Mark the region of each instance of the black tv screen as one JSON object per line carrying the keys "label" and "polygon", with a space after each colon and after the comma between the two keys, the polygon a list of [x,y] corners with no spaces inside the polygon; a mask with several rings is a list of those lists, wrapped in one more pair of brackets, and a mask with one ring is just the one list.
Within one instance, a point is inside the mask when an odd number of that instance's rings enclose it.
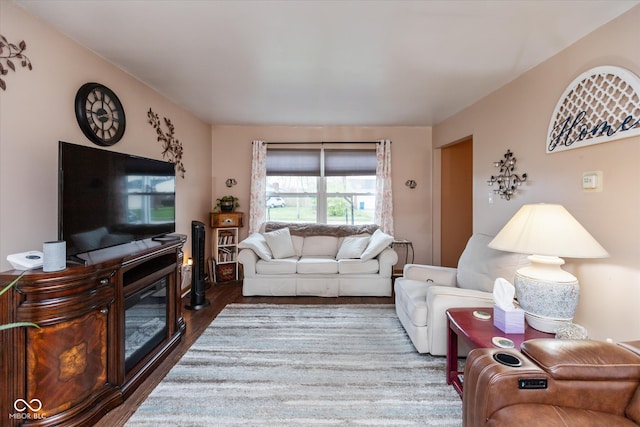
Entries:
{"label": "black tv screen", "polygon": [[172,163],[59,141],[59,218],[58,239],[66,241],[67,255],[75,255],[117,245],[159,236],[175,232],[175,169]]}

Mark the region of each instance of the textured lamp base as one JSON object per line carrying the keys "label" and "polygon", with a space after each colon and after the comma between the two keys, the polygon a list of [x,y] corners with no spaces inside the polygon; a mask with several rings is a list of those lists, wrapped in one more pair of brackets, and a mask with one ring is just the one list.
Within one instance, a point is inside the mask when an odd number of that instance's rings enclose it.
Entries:
{"label": "textured lamp base", "polygon": [[524,276],[518,272],[515,277],[515,286],[518,303],[525,312],[525,317],[530,327],[540,331],[552,333],[571,322],[577,308],[580,291],[578,281],[566,282],[551,282]]}
{"label": "textured lamp base", "polygon": [[556,333],[560,329],[564,328],[572,323],[573,318],[565,319],[556,319],[544,316],[539,316],[525,311],[525,318],[529,326],[539,331],[550,333]]}

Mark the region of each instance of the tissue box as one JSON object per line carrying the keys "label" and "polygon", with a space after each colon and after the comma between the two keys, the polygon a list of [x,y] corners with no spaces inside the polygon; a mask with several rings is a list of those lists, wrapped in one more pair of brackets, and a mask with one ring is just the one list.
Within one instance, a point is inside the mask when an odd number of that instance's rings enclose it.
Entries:
{"label": "tissue box", "polygon": [[524,334],[525,327],[524,316],[524,311],[520,308],[515,308],[506,310],[494,304],[494,326],[506,333],[511,334]]}

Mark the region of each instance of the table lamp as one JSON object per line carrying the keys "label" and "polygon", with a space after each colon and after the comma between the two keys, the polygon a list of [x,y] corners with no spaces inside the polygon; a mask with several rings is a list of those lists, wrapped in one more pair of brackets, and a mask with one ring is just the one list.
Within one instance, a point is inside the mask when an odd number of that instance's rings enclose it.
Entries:
{"label": "table lamp", "polygon": [[525,312],[525,318],[532,328],[545,332],[553,332],[571,322],[577,308],[580,290],[577,278],[561,268],[565,261],[559,257],[580,258],[599,258],[608,257],[608,253],[570,213],[560,204],[524,204],[488,245],[491,248],[504,251],[529,254],[530,265],[520,268],[516,273],[515,279],[516,297],[520,306]]}

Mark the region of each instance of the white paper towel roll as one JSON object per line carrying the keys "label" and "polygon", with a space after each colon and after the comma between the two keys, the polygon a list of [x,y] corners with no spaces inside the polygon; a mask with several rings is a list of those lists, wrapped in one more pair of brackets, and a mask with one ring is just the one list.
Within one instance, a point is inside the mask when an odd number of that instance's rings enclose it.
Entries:
{"label": "white paper towel roll", "polygon": [[53,272],[63,270],[66,268],[66,241],[52,241],[43,243],[43,272]]}

